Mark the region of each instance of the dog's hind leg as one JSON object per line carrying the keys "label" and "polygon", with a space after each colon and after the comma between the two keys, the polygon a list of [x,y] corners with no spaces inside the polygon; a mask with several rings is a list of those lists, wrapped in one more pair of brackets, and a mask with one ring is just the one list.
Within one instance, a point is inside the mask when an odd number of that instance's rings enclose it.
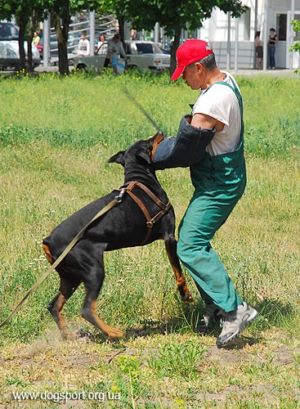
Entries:
{"label": "dog's hind leg", "polygon": [[123,337],[123,332],[116,328],[110,326],[103,321],[97,314],[96,309],[96,305],[97,299],[101,289],[104,279],[104,273],[103,260],[101,260],[101,264],[99,265],[97,271],[95,267],[94,267],[93,271],[90,271],[87,277],[84,281],[84,283],[86,290],[86,294],[83,306],[81,316],[85,319],[99,329],[106,335],[110,338],[115,339]]}
{"label": "dog's hind leg", "polygon": [[65,304],[77,288],[81,281],[80,279],[76,280],[71,280],[64,278],[66,277],[61,277],[60,290],[59,292],[49,304],[48,309],[58,326],[61,333],[63,339],[73,339],[74,337],[68,328],[62,315],[62,310]]}
{"label": "dog's hind leg", "polygon": [[165,246],[168,257],[173,270],[175,275],[176,280],[177,288],[180,294],[181,298],[184,302],[193,302],[193,298],[187,286],[185,278],[182,271],[179,259],[177,255],[177,242],[174,237],[170,237],[165,240]]}

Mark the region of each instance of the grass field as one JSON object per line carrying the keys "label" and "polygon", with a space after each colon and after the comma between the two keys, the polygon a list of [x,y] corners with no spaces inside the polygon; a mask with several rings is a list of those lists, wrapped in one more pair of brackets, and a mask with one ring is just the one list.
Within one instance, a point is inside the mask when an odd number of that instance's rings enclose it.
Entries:
{"label": "grass field", "polygon": [[[105,254],[106,278],[97,311],[109,323],[127,331],[125,339],[118,343],[109,343],[79,317],[84,289],[79,289],[63,310],[72,328],[89,335],[76,341],[63,342],[45,307],[57,292],[58,277],[55,272],[39,287],[9,324],[0,330],[0,408],[90,408],[102,406],[112,408],[250,408],[298,408],[300,397],[299,383],[300,349],[299,335],[300,207],[300,106],[299,79],[240,77],[239,82],[244,97],[248,185],[246,193],[227,222],[215,237],[213,243],[229,271],[240,293],[260,311],[259,317],[238,341],[236,349],[218,350],[215,346],[215,334],[200,337],[196,329],[203,308],[191,279],[187,277],[195,299],[193,306],[182,305],[175,292],[175,281],[161,242],[154,243],[146,247],[121,250]],[[189,106],[198,96],[182,83],[171,84],[166,76],[156,77],[131,74],[118,77],[106,76],[72,76],[62,79],[49,75],[32,78],[0,79],[0,234],[3,242],[0,248],[0,322],[7,316],[15,304],[49,266],[41,251],[41,240],[63,219],[87,203],[121,185],[123,181],[122,167],[105,163],[111,155],[136,140],[153,135],[155,131],[122,92],[124,84],[151,114],[168,135],[175,134],[181,116],[189,111]],[[178,223],[188,203],[192,190],[187,169],[176,169],[157,173],[175,209]],[[40,393],[38,400],[13,400],[12,394],[22,392]],[[63,393],[73,394],[73,400],[66,401]]]}

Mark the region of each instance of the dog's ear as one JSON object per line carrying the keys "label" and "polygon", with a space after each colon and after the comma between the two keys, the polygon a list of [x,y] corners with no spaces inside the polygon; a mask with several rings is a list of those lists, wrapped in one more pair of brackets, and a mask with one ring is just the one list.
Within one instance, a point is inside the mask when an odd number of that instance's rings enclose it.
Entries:
{"label": "dog's ear", "polygon": [[125,164],[124,156],[125,152],[126,151],[120,151],[114,155],[110,158],[108,159],[108,163],[117,163],[122,165],[123,167]]}
{"label": "dog's ear", "polygon": [[136,153],[136,157],[137,159],[141,159],[147,163],[148,164],[150,164],[151,163],[150,152],[148,152],[143,149],[139,149]]}

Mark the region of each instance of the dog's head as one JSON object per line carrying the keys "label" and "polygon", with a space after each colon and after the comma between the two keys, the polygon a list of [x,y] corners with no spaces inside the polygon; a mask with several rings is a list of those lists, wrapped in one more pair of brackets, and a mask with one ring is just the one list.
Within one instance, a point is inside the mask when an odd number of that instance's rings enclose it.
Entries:
{"label": "dog's head", "polygon": [[136,142],[132,145],[125,151],[120,151],[111,157],[108,161],[110,163],[120,163],[124,168],[135,163],[142,163],[145,165],[151,165],[152,159],[159,144],[164,138],[164,135],[159,132],[152,137],[146,140],[140,140]]}

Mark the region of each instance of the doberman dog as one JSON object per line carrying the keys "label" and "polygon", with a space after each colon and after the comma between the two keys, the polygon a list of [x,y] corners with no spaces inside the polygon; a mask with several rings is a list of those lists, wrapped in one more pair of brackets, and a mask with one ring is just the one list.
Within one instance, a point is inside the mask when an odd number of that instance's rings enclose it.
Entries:
{"label": "doberman dog", "polygon": [[64,339],[73,337],[66,326],[62,313],[62,307],[82,282],[85,287],[86,293],[82,310],[82,317],[88,321],[110,338],[119,338],[124,335],[121,331],[106,324],[96,313],[96,301],[102,286],[105,274],[103,258],[103,252],[128,247],[144,245],[163,238],[171,266],[175,274],[177,286],[182,300],[188,302],[192,301],[192,297],[186,284],[176,252],[177,243],[175,237],[175,214],[166,194],[159,183],[151,164],[151,158],[154,151],[163,138],[162,134],[158,133],[148,140],[141,140],[135,143],[125,151],[120,151],[107,161],[121,164],[124,168],[125,179],[124,184],[119,190],[115,190],[107,195],[92,202],[73,214],[54,229],[50,235],[43,240],[43,248],[49,263],[54,263],[72,239],[93,217],[97,212],[115,198],[119,201],[117,205],[89,226],[82,237],[56,268],[60,278],[60,288],[58,293],[50,303],[48,308],[59,328]]}

